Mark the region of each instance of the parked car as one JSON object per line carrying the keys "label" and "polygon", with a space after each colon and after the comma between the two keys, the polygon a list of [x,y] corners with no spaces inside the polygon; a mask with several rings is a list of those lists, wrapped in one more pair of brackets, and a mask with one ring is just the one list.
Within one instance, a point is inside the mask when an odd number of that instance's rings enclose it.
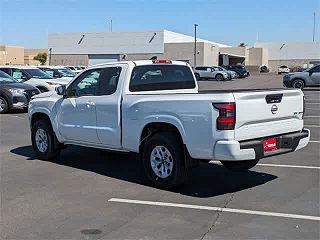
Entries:
{"label": "parked car", "polygon": [[260,73],[268,73],[269,72],[269,68],[265,65],[261,65],[263,66],[260,66]]}
{"label": "parked car", "polygon": [[68,82],[69,81],[59,79],[55,79],[50,76],[36,67],[24,66],[0,66],[0,70],[6,73],[16,79],[20,82],[23,82],[31,85],[38,88],[41,92],[54,91],[56,87],[67,84]]}
{"label": "parked car", "polygon": [[58,87],[56,91],[32,99],[29,106],[29,115],[31,131],[32,146],[39,159],[53,160],[58,156],[62,146],[70,144],[117,151],[139,153],[147,178],[151,184],[161,188],[170,188],[182,184],[186,178],[189,169],[198,165],[200,159],[208,162],[213,159],[220,160],[226,168],[237,171],[251,169],[262,158],[295,151],[306,146],[310,138],[310,131],[303,128],[303,92],[297,89],[253,90],[217,90],[200,92],[190,66],[185,62],[165,60],[147,60],[110,63],[89,67],[65,86]]}
{"label": "parked car", "polygon": [[68,69],[64,67],[56,66],[38,66],[39,69],[45,72],[52,77],[55,78],[66,79],[64,80],[70,81],[73,77],[77,76],[75,75],[77,74]]}
{"label": "parked car", "polygon": [[214,79],[218,81],[228,80],[229,78],[229,74],[225,71],[221,71],[217,68],[205,66],[194,67],[194,73],[197,80],[206,79]]}
{"label": "parked car", "polygon": [[231,70],[228,70],[220,66],[212,66],[219,71],[224,71],[228,73],[229,75],[229,79],[239,78],[238,77],[238,76],[236,72]]}
{"label": "parked car", "polygon": [[66,66],[66,68],[77,74],[83,71],[83,69],[73,66]]}
{"label": "parked car", "polygon": [[241,78],[248,77],[250,74],[244,66],[240,65],[229,65],[231,66],[226,66],[224,67],[228,70],[231,70],[235,72],[236,72],[237,76],[237,78]]}
{"label": "parked car", "polygon": [[278,73],[279,75],[285,73],[289,73],[290,71],[289,67],[287,65],[283,65],[278,68]]}
{"label": "parked car", "polygon": [[20,83],[18,81],[7,74],[1,71],[0,72],[0,114],[6,113],[7,112],[13,109],[18,109],[27,108],[29,102],[31,98],[32,97],[40,93],[40,91],[36,88],[28,84]]}
{"label": "parked car", "polygon": [[290,73],[283,76],[283,84],[285,87],[292,88],[298,88],[303,89],[304,87],[319,86],[320,86],[320,64],[309,69],[305,70],[301,72]]}

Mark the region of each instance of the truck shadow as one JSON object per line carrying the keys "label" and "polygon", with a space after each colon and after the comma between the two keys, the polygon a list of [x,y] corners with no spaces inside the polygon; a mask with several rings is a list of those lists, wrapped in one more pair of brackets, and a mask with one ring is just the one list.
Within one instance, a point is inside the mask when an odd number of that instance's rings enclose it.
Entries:
{"label": "truck shadow", "polygon": [[[53,163],[92,172],[105,176],[118,179],[125,181],[143,185],[148,185],[145,180],[141,162],[136,154],[132,154],[122,153],[123,154],[109,152],[82,147],[74,146],[70,146],[64,149],[58,158]],[[254,171],[250,171],[239,173],[230,172],[221,165],[209,163],[201,163],[199,167],[191,170],[188,182],[182,187],[170,191],[193,197],[204,198],[216,196],[252,188],[269,182],[277,178],[276,176],[266,173]],[[12,153],[26,157],[27,161],[37,160],[35,155],[31,146],[24,146],[11,150]]]}

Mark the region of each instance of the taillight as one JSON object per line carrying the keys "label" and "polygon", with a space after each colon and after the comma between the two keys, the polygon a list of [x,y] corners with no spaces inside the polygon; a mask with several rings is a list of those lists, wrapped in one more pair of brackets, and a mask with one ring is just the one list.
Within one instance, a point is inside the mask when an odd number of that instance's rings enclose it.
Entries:
{"label": "taillight", "polygon": [[172,64],[172,61],[170,60],[153,60],[153,63],[156,64]]}
{"label": "taillight", "polygon": [[216,103],[212,105],[217,109],[219,110],[219,115],[216,121],[218,131],[219,130],[233,130],[235,127],[236,118],[235,103]]}

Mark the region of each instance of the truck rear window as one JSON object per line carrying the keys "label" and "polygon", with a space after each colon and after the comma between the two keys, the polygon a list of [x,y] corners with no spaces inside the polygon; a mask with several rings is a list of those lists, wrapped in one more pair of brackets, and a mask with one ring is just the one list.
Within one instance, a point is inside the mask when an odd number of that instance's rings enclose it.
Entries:
{"label": "truck rear window", "polygon": [[156,64],[154,65],[136,66],[133,70],[131,77],[129,88],[130,92],[145,91],[169,90],[184,89],[191,89],[195,88],[195,81],[192,73],[189,67],[185,66],[177,65],[164,65]]}

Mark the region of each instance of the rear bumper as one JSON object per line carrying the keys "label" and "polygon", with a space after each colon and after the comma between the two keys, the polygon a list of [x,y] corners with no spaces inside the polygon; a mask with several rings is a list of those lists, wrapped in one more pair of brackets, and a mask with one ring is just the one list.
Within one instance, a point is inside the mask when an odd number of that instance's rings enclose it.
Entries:
{"label": "rear bumper", "polygon": [[251,160],[255,159],[259,159],[263,158],[282,154],[295,151],[305,147],[309,143],[310,139],[310,129],[304,129],[300,132],[285,134],[278,136],[274,136],[277,140],[277,150],[274,151],[264,152],[263,149],[262,139],[258,139],[246,141],[218,141],[215,146],[214,151],[214,157],[216,160],[231,161]]}

